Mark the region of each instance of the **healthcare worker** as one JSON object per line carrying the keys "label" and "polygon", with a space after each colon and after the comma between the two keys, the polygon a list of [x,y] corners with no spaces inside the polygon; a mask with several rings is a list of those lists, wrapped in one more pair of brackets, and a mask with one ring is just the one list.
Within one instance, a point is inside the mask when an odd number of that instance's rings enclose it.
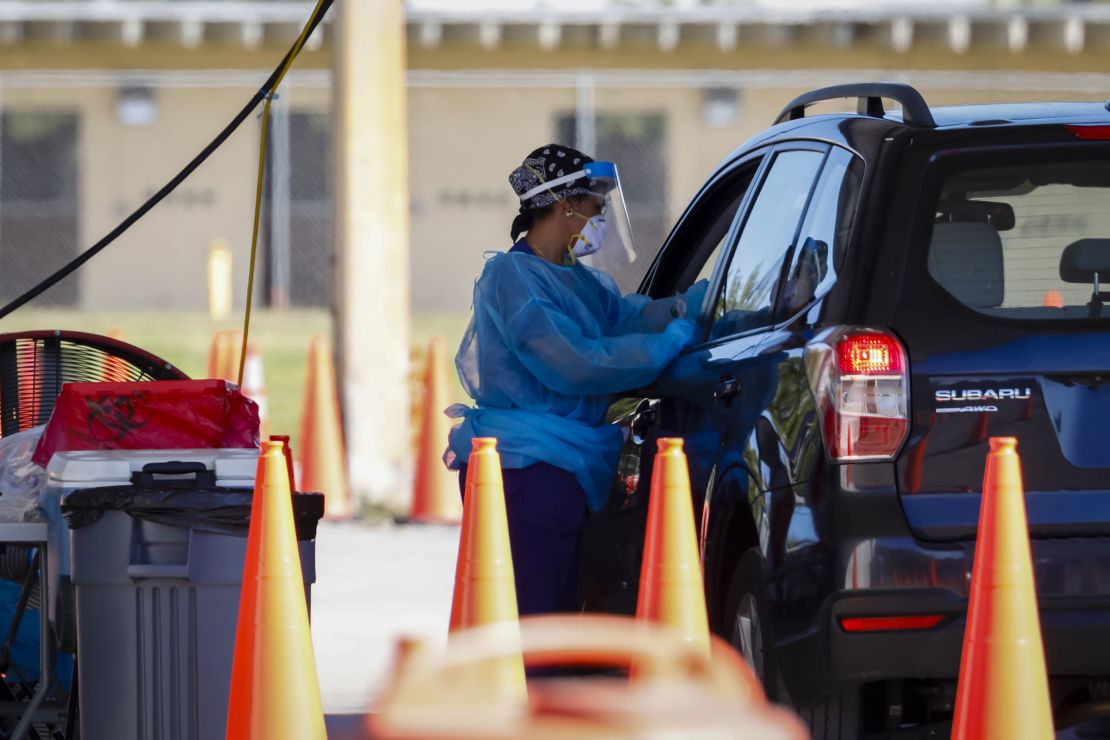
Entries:
{"label": "healthcare worker", "polygon": [[475,407],[453,406],[447,414],[463,420],[450,434],[445,461],[459,472],[462,487],[473,437],[496,437],[500,453],[519,611],[522,615],[579,610],[579,543],[589,510],[600,510],[607,498],[623,439],[618,426],[602,423],[612,394],[650,384],[693,339],[696,324],[684,314],[683,296],[657,301],[638,295],[621,296],[612,277],[580,261],[600,249],[625,249],[634,257],[615,164],[596,161],[569,147],[552,144],[535,149],[508,178],[521,204],[511,228],[512,249],[489,257],[473,292],[474,315],[455,360],[459,375]]}

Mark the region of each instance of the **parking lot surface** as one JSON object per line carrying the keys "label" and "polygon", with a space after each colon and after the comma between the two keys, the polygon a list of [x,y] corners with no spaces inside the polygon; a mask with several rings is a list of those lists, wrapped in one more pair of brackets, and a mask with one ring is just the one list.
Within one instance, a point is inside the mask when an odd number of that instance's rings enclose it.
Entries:
{"label": "parking lot surface", "polygon": [[[354,716],[364,713],[388,679],[394,642],[401,635],[420,635],[444,639],[448,623],[459,532],[458,527],[377,525],[321,522],[317,540],[317,581],[313,589],[312,628],[324,712],[328,715],[329,737],[343,739],[360,721]],[[1060,739],[1078,737],[1070,731],[1057,734]]]}
{"label": "parking lot surface", "polygon": [[321,522],[316,543],[317,579],[313,592],[311,616],[313,638],[324,711],[330,715],[362,713],[388,677],[395,640],[402,635],[424,635],[443,639],[447,630],[459,533],[458,527],[380,525],[371,527],[358,524]]}

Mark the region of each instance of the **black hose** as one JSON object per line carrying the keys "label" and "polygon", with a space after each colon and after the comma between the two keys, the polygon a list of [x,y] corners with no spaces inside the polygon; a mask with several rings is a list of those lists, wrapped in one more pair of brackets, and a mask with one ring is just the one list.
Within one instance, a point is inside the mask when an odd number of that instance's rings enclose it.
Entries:
{"label": "black hose", "polygon": [[[257,106],[270,94],[281,71],[295,50],[296,42],[284,56],[282,60],[259,89],[224,129],[173,178],[106,235],[92,246],[32,288],[0,308],[0,320],[34,299],[72,273],[114,241],[181,184],[190,175],[218,148],[230,137]],[[310,20],[308,36],[313,32],[326,14],[334,0],[325,0]]]}

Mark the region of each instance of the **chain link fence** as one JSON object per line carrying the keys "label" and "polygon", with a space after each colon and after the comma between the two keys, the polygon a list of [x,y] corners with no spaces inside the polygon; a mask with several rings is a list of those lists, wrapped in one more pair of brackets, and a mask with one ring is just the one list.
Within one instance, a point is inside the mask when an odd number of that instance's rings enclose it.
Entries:
{"label": "chain link fence", "polygon": [[[264,72],[92,73],[0,72],[0,302],[6,303],[25,293],[96,242],[158,190],[211,139],[261,83]],[[250,119],[188,179],[100,255],[33,301],[29,307],[57,309],[207,311],[208,252],[217,242],[230,245],[233,256],[233,306],[244,305],[261,119],[258,115]],[[329,308],[335,271],[331,183],[330,86],[326,73],[292,75],[272,111],[256,279],[256,305],[280,308]]]}
{"label": "chain link fence", "polygon": [[[0,112],[0,253],[3,265],[0,271],[0,297],[6,301],[27,289],[77,254],[79,207],[76,172],[78,164],[77,142],[80,128],[80,117],[74,112],[31,109]],[[40,300],[40,305],[74,305],[79,297],[76,281],[67,280],[45,293]]]}
{"label": "chain link fence", "polygon": [[270,305],[276,308],[295,306],[330,307],[334,281],[335,258],[331,175],[332,163],[331,121],[328,110],[291,110],[286,106],[278,106],[271,128],[273,135],[269,142],[269,165],[266,186],[266,244],[267,250],[266,291]]}

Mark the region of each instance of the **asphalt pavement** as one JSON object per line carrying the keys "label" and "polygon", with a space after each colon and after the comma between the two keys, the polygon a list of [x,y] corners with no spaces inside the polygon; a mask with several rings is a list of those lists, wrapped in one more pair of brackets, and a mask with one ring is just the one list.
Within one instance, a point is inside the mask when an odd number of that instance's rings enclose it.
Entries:
{"label": "asphalt pavement", "polygon": [[[361,524],[321,522],[316,543],[317,580],[312,593],[312,631],[324,711],[328,718],[329,738],[340,740],[359,725],[361,718],[388,680],[395,641],[402,635],[422,636],[442,640],[446,637],[459,535],[459,527],[384,524],[370,527]],[[1074,732],[1059,732],[1058,738],[1076,738]]]}
{"label": "asphalt pavement", "polygon": [[316,542],[317,579],[313,588],[311,614],[313,639],[324,712],[330,716],[363,713],[388,678],[395,641],[402,635],[423,636],[444,640],[448,625],[459,534],[459,527],[384,524],[371,527],[358,524],[321,522]]}

